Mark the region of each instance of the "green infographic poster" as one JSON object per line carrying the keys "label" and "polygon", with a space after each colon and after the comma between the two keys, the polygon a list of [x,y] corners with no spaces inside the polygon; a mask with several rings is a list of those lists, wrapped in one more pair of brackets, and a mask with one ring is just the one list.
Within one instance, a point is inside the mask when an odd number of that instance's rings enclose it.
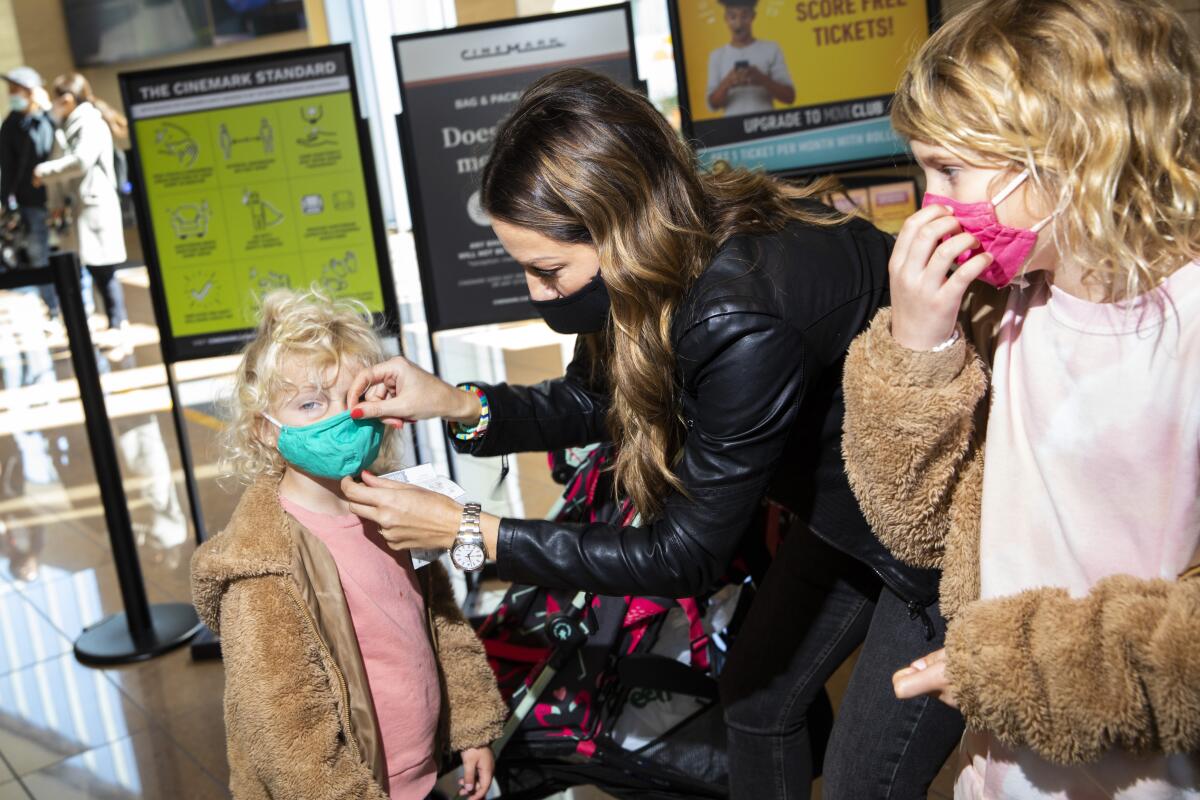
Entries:
{"label": "green infographic poster", "polygon": [[345,52],[325,50],[289,55],[272,62],[205,64],[188,74],[123,76],[123,89],[129,109],[156,264],[172,336],[185,352],[189,343],[203,349],[255,326],[262,295],[276,288],[304,289],[315,286],[332,296],[356,298],[374,312],[387,311],[380,261],[386,258],[386,249],[378,246],[359,142],[356,111]]}

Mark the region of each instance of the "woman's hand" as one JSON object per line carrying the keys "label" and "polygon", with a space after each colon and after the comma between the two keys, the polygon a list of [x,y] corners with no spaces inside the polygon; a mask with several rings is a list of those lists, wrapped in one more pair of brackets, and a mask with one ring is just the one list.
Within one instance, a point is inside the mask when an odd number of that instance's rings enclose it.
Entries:
{"label": "woman's hand", "polygon": [[945,673],[946,665],[946,654],[943,648],[913,662],[910,666],[893,673],[893,686],[896,697],[900,699],[908,699],[923,695],[931,695],[954,709],[958,707],[953,690],[948,681]]}
{"label": "woman's hand", "polygon": [[[451,547],[459,530],[463,507],[447,496],[415,486],[378,477],[367,471],[362,471],[362,483],[357,483],[350,477],[342,478],[341,487],[353,513],[375,522],[390,548],[395,550],[418,549],[447,549]],[[486,552],[491,559],[496,557],[500,518],[487,514],[480,514],[480,528]]]}
{"label": "woman's hand", "polygon": [[361,484],[348,477],[342,479],[341,488],[350,505],[350,510],[358,516],[374,521],[390,547],[395,550],[416,549],[448,549],[456,537],[463,507],[444,495],[411,485],[385,479],[363,470]]}
{"label": "woman's hand", "polygon": [[490,748],[486,747],[466,749],[461,753],[464,775],[459,781],[460,785],[459,795],[474,800],[483,800],[487,793],[493,778],[495,763],[495,757]]}
{"label": "woman's hand", "polygon": [[398,428],[403,422],[423,419],[440,418],[470,426],[478,422],[481,410],[478,397],[449,384],[402,357],[396,357],[361,371],[355,378],[347,394],[347,404],[354,418],[377,418]]}
{"label": "woman's hand", "polygon": [[906,220],[897,238],[889,264],[892,311],[891,332],[897,343],[911,350],[928,351],[948,340],[953,334],[964,295],[968,287],[992,262],[992,255],[980,253],[955,269],[955,258],[979,244],[973,235],[964,232],[947,206],[935,205],[920,210]]}

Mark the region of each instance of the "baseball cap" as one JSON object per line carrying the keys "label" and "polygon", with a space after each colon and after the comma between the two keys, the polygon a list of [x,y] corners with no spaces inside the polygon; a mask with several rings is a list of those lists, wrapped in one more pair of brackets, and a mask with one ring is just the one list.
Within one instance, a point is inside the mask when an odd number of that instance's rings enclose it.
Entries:
{"label": "baseball cap", "polygon": [[44,86],[44,81],[38,72],[30,66],[19,66],[3,74],[2,78],[11,83],[30,89],[40,88]]}

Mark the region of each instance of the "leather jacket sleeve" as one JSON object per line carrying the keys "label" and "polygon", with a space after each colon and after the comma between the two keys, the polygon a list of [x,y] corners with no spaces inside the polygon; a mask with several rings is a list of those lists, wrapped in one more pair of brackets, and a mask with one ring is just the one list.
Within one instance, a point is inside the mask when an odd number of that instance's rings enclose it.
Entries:
{"label": "leather jacket sleeve", "polygon": [[593,385],[591,363],[583,343],[578,341],[572,362],[563,376],[531,386],[477,384],[487,395],[491,417],[486,435],[474,440],[459,440],[451,434],[448,439],[458,452],[483,457],[530,451],[549,451],[604,441],[608,396]]}
{"label": "leather jacket sleeve", "polygon": [[[499,573],[505,580],[558,588],[581,589],[611,595],[648,592],[667,597],[687,597],[707,589],[719,578],[766,490],[794,423],[805,388],[806,347],[802,334],[776,314],[749,310],[716,311],[699,320],[678,339],[675,356],[683,374],[682,411],[688,428],[680,461],[674,467],[685,493],[671,493],[660,516],[647,525],[636,527],[509,519],[501,520],[497,558]],[[505,403],[518,396],[527,398],[520,407],[526,412],[551,413],[546,397],[569,397],[553,413],[571,415],[562,436],[546,436],[530,445],[554,446],[583,441],[598,432],[595,400],[565,379],[523,394],[511,387],[499,395]]]}

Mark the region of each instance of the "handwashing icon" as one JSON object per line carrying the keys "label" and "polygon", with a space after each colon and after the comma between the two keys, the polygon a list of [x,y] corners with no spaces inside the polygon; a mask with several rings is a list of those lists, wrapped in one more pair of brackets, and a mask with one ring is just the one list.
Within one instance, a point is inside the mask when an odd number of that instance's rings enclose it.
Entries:
{"label": "handwashing icon", "polygon": [[309,126],[305,136],[297,139],[297,143],[303,146],[310,147],[333,143],[337,136],[336,132],[321,129],[317,126],[324,114],[323,105],[304,105],[300,110],[300,116]]}

